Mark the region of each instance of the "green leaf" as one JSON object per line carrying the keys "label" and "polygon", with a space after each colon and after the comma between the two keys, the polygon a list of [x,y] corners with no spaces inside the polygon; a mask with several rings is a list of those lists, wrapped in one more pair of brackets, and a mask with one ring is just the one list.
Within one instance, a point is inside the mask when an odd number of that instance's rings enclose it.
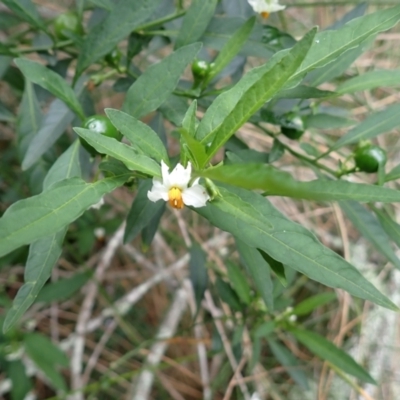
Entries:
{"label": "green leaf", "polygon": [[231,285],[242,302],[248,306],[251,302],[251,293],[249,285],[246,277],[240,269],[239,266],[233,263],[226,259],[226,264],[228,275],[229,280]]}
{"label": "green leaf", "polygon": [[362,276],[360,272],[336,253],[322,245],[313,234],[301,226],[290,221],[281,214],[264,198],[258,194],[237,188],[219,188],[221,195],[204,207],[195,210],[205,217],[218,228],[230,232],[251,247],[259,248],[284,265],[298,271],[319,282],[331,287],[340,288],[355,296],[368,300],[390,309],[397,310],[395,305]]}
{"label": "green leaf", "polygon": [[106,16],[104,20],[97,25],[90,31],[85,40],[79,53],[75,79],[80,76],[85,69],[113,50],[120,41],[125,38],[151,16],[158,6],[161,0],[154,0],[150,1],[146,0],[120,0],[118,4],[114,4],[113,10]]}
{"label": "green leaf", "polygon": [[0,220],[0,257],[23,245],[28,244],[57,232],[80,216],[87,209],[98,202],[107,193],[122,185],[129,178],[129,174],[116,177],[108,178],[92,183],[87,183],[78,178],[66,179],[53,185],[50,189],[38,195],[17,202],[8,208]]}
{"label": "green leaf", "polygon": [[387,173],[385,177],[385,181],[388,182],[386,181],[396,180],[400,178],[400,164],[395,167],[388,173]]}
{"label": "green leaf", "polygon": [[273,333],[276,327],[276,325],[275,321],[269,321],[265,322],[256,328],[253,334],[255,338],[261,338],[270,336],[271,333]]}
{"label": "green leaf", "polygon": [[400,104],[395,104],[388,107],[384,110],[370,115],[363,121],[344,135],[332,146],[331,150],[335,150],[346,145],[375,137],[382,133],[384,133],[396,128],[400,125]]}
{"label": "green leaf", "polygon": [[18,150],[21,160],[25,155],[28,147],[34,135],[38,132],[41,125],[42,115],[38,101],[32,83],[26,80],[25,85],[24,92],[18,113],[17,123],[18,145],[19,149]]}
{"label": "green leaf", "polygon": [[336,59],[321,68],[314,69],[305,79],[310,85],[314,86],[318,86],[323,83],[331,81],[337,77],[343,75],[358,57],[368,49],[371,45],[376,35],[371,36],[373,37],[369,37],[354,48],[352,48],[338,55]]}
{"label": "green leaf", "polygon": [[69,363],[67,356],[45,336],[37,333],[29,333],[24,336],[24,346],[28,355],[36,365],[50,381],[53,387],[59,390],[66,391],[67,387],[63,377],[56,369],[56,365],[60,365],[64,367],[67,367]]}
{"label": "green leaf", "polygon": [[221,279],[218,276],[215,282],[215,288],[216,292],[221,300],[226,303],[235,311],[242,311],[242,306],[240,302],[240,300],[236,293],[228,283]]}
{"label": "green leaf", "polygon": [[262,257],[271,269],[276,275],[281,284],[285,287],[287,286],[287,282],[286,273],[284,266],[281,262],[277,261],[264,251],[260,249],[257,249],[260,253]]}
{"label": "green leaf", "polygon": [[207,158],[205,147],[198,141],[187,131],[183,128],[181,128],[178,130],[181,136],[181,143],[182,147],[189,151],[190,157],[196,168],[203,164]]}
{"label": "green leaf", "polygon": [[350,79],[340,85],[336,89],[336,93],[340,94],[351,93],[364,90],[368,90],[376,88],[385,87],[395,87],[400,85],[400,70],[378,70],[374,71],[370,71],[363,74]]}
{"label": "green leaf", "polygon": [[104,109],[113,124],[131,143],[132,147],[136,149],[139,152],[160,162],[164,160],[165,163],[169,164],[169,160],[167,152],[164,145],[158,135],[147,125],[135,118],[121,111],[113,109]]}
{"label": "green leaf", "polygon": [[190,249],[190,253],[189,272],[190,280],[192,284],[195,296],[197,310],[199,310],[200,305],[203,298],[208,285],[208,273],[206,265],[207,258],[206,255],[199,244],[194,243]]}
{"label": "green leaf", "polygon": [[204,86],[209,82],[216,76],[231,62],[233,58],[237,56],[240,50],[248,38],[253,29],[255,21],[255,17],[251,17],[237,30],[225,44],[214,61],[212,66],[211,73],[207,77],[205,81]]}
{"label": "green leaf", "polygon": [[352,183],[347,181],[337,180],[318,179],[306,182],[301,182],[294,180],[292,176],[288,173],[277,169],[269,165],[259,164],[234,164],[219,166],[196,172],[197,175],[232,185],[239,186],[248,189],[261,189],[266,191],[270,195],[278,195],[301,199],[325,201],[344,200],[354,200],[362,202],[372,202],[376,201],[385,202],[400,202],[400,191],[384,187],[373,185]]}
{"label": "green leaf", "polygon": [[382,227],[389,236],[396,244],[396,245],[400,247],[400,226],[385,210],[381,209],[374,208],[374,211]]}
{"label": "green leaf", "polygon": [[378,33],[389,29],[399,22],[400,16],[400,6],[378,11],[368,15],[353,19],[342,27],[334,31],[329,30],[321,32],[316,35],[314,43],[301,66],[293,77],[293,81],[303,76],[307,72],[325,65],[335,60],[346,51],[356,47],[366,39],[373,36]]}
{"label": "green leaf", "polygon": [[[44,237],[32,243],[30,247],[24,274],[24,282],[13,301],[13,305],[7,314],[3,326],[4,333],[12,328],[34,301],[39,292],[45,283],[51,276],[51,272],[62,251],[62,246],[66,232],[65,227],[58,232],[51,236]],[[67,151],[63,153],[50,169],[43,183],[44,190],[48,189],[54,184],[66,178],[76,177],[81,175],[79,160],[79,141],[77,140]]]}
{"label": "green leaf", "polygon": [[301,368],[297,359],[286,347],[282,345],[278,342],[274,340],[269,338],[268,340],[268,344],[273,354],[278,361],[286,368],[288,373],[296,383],[300,385],[303,389],[307,390],[309,388],[308,383],[307,376]]}
{"label": "green leaf", "polygon": [[164,213],[166,208],[166,204],[165,202],[161,202],[162,206],[158,210],[151,220],[143,229],[141,234],[142,242],[144,250],[148,249],[150,246],[158,229],[159,224],[162,217]]}
{"label": "green leaf", "polygon": [[[218,150],[263,104],[274,96],[285,84],[295,72],[300,65],[307,53],[311,45],[317,29],[314,29],[305,35],[303,39],[294,46],[289,53],[278,62],[271,67],[269,63],[264,66],[255,69],[251,75],[230,90],[224,93],[227,96],[233,93],[237,101],[230,109],[228,113],[222,112],[222,117],[219,125],[215,126],[211,132],[209,131],[202,141],[206,143],[213,138],[211,145],[208,151],[208,162]],[[230,100],[230,107],[232,104],[232,100]]]}
{"label": "green leaf", "polygon": [[187,132],[190,136],[194,137],[196,129],[198,122],[196,117],[197,107],[197,100],[193,100],[186,112],[184,119],[182,121],[182,126]]}
{"label": "green leaf", "polygon": [[191,4],[184,18],[177,38],[175,44],[175,50],[183,46],[193,43],[201,38],[214,14],[215,9],[217,4],[217,0],[192,0]]}
{"label": "green leaf", "polygon": [[155,110],[167,100],[177,85],[180,78],[188,64],[192,61],[199,51],[201,47],[201,43],[195,43],[179,49],[166,57],[161,61],[150,66],[132,85],[127,92],[123,106],[123,110],[134,117],[139,118]]}
{"label": "green leaf", "polygon": [[375,380],[361,366],[355,362],[353,358],[323,337],[313,332],[304,329],[296,328],[290,328],[290,332],[306,347],[313,353],[334,365],[344,372],[349,374],[365,382],[376,384]]}
{"label": "green leaf", "polygon": [[176,126],[181,126],[187,110],[188,106],[187,99],[179,96],[174,95],[170,95],[161,107],[160,106],[160,111],[165,118]]}
{"label": "green leaf", "polygon": [[77,177],[81,177],[81,168],[79,158],[79,151],[80,145],[79,140],[76,140],[57,160],[52,166],[48,172],[43,183],[43,189],[46,190],[50,188],[53,184],[67,178]]}
{"label": "green leaf", "polygon": [[387,258],[396,268],[400,269],[400,260],[396,255],[390,243],[390,239],[379,222],[373,214],[358,203],[349,201],[347,202],[340,202],[340,206],[346,214],[349,219],[361,234],[375,246],[377,250]]}
{"label": "green leaf", "polygon": [[303,85],[299,85],[294,88],[286,90],[283,90],[277,93],[274,97],[276,99],[303,99],[320,98],[324,98],[333,96],[337,93],[331,91],[316,89],[318,88]]}
{"label": "green leaf", "polygon": [[60,301],[68,299],[77,291],[86,284],[93,274],[91,271],[86,271],[81,273],[77,273],[73,276],[71,278],[61,279],[55,282],[50,283],[43,288],[40,292],[35,301],[35,302],[39,302],[50,303],[54,301]]}
{"label": "green leaf", "polygon": [[88,0],[92,3],[98,7],[103,8],[109,11],[111,11],[114,7],[114,5],[112,1],[110,0]]}
{"label": "green leaf", "polygon": [[137,193],[127,217],[127,221],[124,236],[124,243],[130,242],[150,223],[153,218],[164,206],[164,202],[159,201],[154,203],[148,199],[147,192],[152,188],[152,180],[148,179],[140,182]]}
{"label": "green leaf", "polygon": [[323,293],[312,296],[304,300],[294,307],[292,313],[299,316],[307,315],[315,309],[324,305],[331,302],[336,299],[336,294],[331,292],[326,292],[328,293]]}
{"label": "green leaf", "polygon": [[237,238],[236,239],[236,245],[243,263],[249,272],[257,289],[269,311],[274,311],[274,295],[273,297],[274,287],[271,278],[271,274],[269,266],[263,258],[258,250],[252,247],[250,247],[245,243]]}
{"label": "green leaf", "polygon": [[7,362],[4,367],[6,374],[12,381],[11,396],[11,400],[22,400],[26,399],[29,391],[32,390],[32,383],[30,379],[26,373],[26,368],[20,359],[15,361]]}
{"label": "green leaf", "polygon": [[326,130],[331,129],[335,129],[345,127],[356,124],[357,121],[337,115],[328,114],[324,113],[313,114],[315,115],[304,116],[304,123],[306,128],[311,128],[324,129]]}
{"label": "green leaf", "polygon": [[22,169],[26,170],[33,166],[46,151],[51,148],[74,119],[74,114],[61,100],[55,99],[51,104],[47,113],[43,119],[40,128],[32,138],[26,151],[22,164]]}
{"label": "green leaf", "polygon": [[19,58],[14,60],[14,61],[26,78],[42,87],[67,104],[81,119],[85,119],[85,114],[76,95],[73,90],[61,76],[42,65],[24,58]]}
{"label": "green leaf", "polygon": [[[226,15],[220,16],[216,15],[211,20],[206,31],[201,39],[205,47],[214,49],[220,52],[226,44],[231,38],[233,33],[242,27],[245,22],[246,16],[243,15],[239,17],[227,17]],[[257,57],[268,58],[273,54],[274,50],[269,46],[262,42],[263,29],[261,24],[256,24],[251,35],[241,48],[240,55],[245,56],[253,56]],[[174,36],[174,32],[170,33]]]}
{"label": "green leaf", "polygon": [[18,17],[40,29],[45,30],[45,26],[43,22],[40,17],[35,5],[33,4],[31,0],[3,0],[2,2],[15,13]]}
{"label": "green leaf", "polygon": [[3,332],[6,332],[14,326],[33,303],[42,288],[51,275],[51,271],[58,260],[62,252],[62,246],[67,229],[63,229],[52,236],[47,236],[32,243],[30,247],[29,254],[25,269],[23,286],[19,289],[17,294],[13,301],[13,304],[6,316],[3,327]]}
{"label": "green leaf", "polygon": [[100,135],[96,132],[81,128],[74,128],[75,132],[84,139],[100,153],[103,154],[107,154],[112,157],[123,162],[127,168],[133,171],[139,171],[152,176],[161,176],[161,170],[159,164],[149,157],[135,152],[134,148],[120,142],[115,139]]}

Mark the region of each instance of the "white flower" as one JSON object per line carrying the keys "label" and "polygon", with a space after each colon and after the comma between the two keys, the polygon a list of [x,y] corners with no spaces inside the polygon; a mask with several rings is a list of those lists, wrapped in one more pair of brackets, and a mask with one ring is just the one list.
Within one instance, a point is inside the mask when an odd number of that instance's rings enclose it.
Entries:
{"label": "white flower", "polygon": [[94,204],[88,208],[90,209],[94,209],[99,210],[102,206],[103,205],[105,204],[103,196],[96,204]]}
{"label": "white flower", "polygon": [[279,11],[285,9],[285,6],[283,6],[279,4],[279,0],[248,0],[248,2],[255,12],[259,13],[263,16],[261,17],[267,18],[271,14],[270,13]]}
{"label": "white flower", "polygon": [[153,178],[153,185],[151,190],[147,193],[149,200],[155,202],[161,199],[168,202],[173,208],[182,209],[184,205],[196,207],[203,207],[210,198],[205,188],[199,184],[199,178],[195,179],[190,188],[188,185],[191,178],[191,171],[192,167],[190,161],[185,169],[179,162],[176,166],[173,171],[169,174],[169,168],[162,160],[161,162],[162,180],[158,178]]}

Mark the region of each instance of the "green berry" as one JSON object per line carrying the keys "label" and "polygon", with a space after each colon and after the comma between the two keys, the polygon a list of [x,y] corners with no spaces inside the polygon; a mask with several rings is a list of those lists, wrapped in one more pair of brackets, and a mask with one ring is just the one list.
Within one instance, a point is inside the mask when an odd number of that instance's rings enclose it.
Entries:
{"label": "green berry", "polygon": [[62,14],[61,14],[54,20],[53,24],[54,28],[54,32],[57,38],[63,40],[69,39],[69,33],[77,35],[83,35],[83,28],[80,21],[78,17],[75,13],[71,12],[67,12]]}
{"label": "green berry", "polygon": [[386,151],[379,147],[374,145],[369,145],[358,148],[354,154],[354,158],[356,166],[359,170],[365,172],[369,173],[373,173],[378,171],[380,165],[384,166],[387,162],[387,158]]}
{"label": "green berry", "polygon": [[[89,117],[84,121],[83,126],[85,128],[100,134],[108,137],[113,138],[119,141],[122,139],[122,134],[113,126],[111,122],[106,116],[100,115],[94,115]],[[99,154],[92,146],[87,143],[84,139],[80,138],[81,143],[84,148],[94,157],[95,155]]]}

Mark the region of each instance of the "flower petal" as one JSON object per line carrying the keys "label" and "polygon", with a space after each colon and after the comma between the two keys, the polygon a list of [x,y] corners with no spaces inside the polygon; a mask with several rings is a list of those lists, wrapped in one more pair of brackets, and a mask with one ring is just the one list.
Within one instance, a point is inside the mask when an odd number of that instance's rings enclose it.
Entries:
{"label": "flower petal", "polygon": [[192,206],[197,208],[206,206],[206,203],[210,198],[206,190],[202,185],[196,184],[192,186],[183,190],[182,195],[182,197],[184,204],[188,206]]}
{"label": "flower petal", "polygon": [[190,180],[192,166],[191,168],[191,164],[189,161],[187,168],[184,168],[182,164],[178,163],[174,169],[169,175],[169,179],[170,187],[177,187],[183,190],[183,189],[187,188],[187,186]]}
{"label": "flower petal", "polygon": [[[169,172],[169,168],[167,164],[162,160],[161,159],[161,163],[162,181],[165,187],[170,187]],[[153,182],[154,184],[154,179]]]}
{"label": "flower petal", "polygon": [[148,199],[151,201],[155,202],[161,199],[165,201],[168,201],[168,190],[169,190],[161,181],[157,179],[153,179],[153,185],[150,191],[147,192]]}
{"label": "flower petal", "polygon": [[261,13],[265,12],[270,13],[282,10],[286,8],[285,6],[280,5],[278,0],[248,0],[248,2],[255,12],[260,13]]}

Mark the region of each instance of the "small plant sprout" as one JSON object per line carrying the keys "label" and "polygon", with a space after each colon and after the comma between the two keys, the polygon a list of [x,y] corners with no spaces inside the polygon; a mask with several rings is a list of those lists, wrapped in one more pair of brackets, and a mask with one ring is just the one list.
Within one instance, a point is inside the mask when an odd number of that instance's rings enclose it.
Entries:
{"label": "small plant sprout", "polygon": [[259,13],[264,19],[268,18],[271,13],[274,12],[280,11],[286,8],[286,6],[280,5],[278,0],[248,0],[248,2],[255,12]]}
{"label": "small plant sprout", "polygon": [[167,165],[162,160],[161,164],[162,180],[154,177],[152,189],[147,193],[149,200],[155,202],[161,199],[169,202],[170,206],[177,209],[182,209],[184,205],[196,207],[197,208],[205,206],[210,197],[204,187],[198,183],[200,178],[194,180],[190,187],[189,184],[191,177],[192,166],[189,161],[186,168],[181,164],[179,162],[170,174],[169,169]]}

